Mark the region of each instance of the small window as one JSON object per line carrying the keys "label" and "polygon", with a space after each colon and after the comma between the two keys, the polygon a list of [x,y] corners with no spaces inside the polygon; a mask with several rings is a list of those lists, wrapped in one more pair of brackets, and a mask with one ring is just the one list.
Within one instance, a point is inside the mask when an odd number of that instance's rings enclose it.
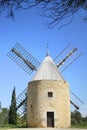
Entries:
{"label": "small window", "polygon": [[32,105],[30,107],[32,110]]}
{"label": "small window", "polygon": [[53,97],[53,92],[48,92],[48,97]]}

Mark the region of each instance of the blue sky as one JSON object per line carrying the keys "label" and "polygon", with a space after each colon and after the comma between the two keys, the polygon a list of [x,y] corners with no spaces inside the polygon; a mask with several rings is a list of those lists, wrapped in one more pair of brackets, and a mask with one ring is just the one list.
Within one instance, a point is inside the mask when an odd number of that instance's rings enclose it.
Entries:
{"label": "blue sky", "polygon": [[[18,96],[22,90],[26,88],[28,86],[28,82],[29,82],[34,74],[34,73],[30,76],[12,61],[7,57],[7,54],[12,47],[18,42],[21,45],[27,50],[37,59],[38,59],[41,63],[44,58],[46,54],[46,44],[49,43],[49,50],[50,54],[53,59],[62,51],[67,44],[71,43],[73,47],[77,47],[79,50],[83,52],[83,55],[70,66],[67,70],[62,73],[63,77],[68,81],[70,86],[70,90],[76,94],[80,99],[84,101],[84,105],[76,101],[80,106],[80,110],[83,115],[87,116],[87,59],[86,61],[87,55],[87,23],[82,20],[83,16],[85,16],[85,12],[83,11],[79,11],[75,16],[71,24],[60,29],[61,30],[57,29],[61,26],[61,24],[52,29],[47,29],[45,25],[44,24],[48,19],[44,17],[39,16],[34,8],[29,10],[20,10],[16,12],[15,11],[15,16],[14,20],[5,16],[4,12],[0,17],[0,100],[3,108],[4,107],[9,107],[11,99],[11,96],[14,86],[16,87],[16,95]],[[75,100],[72,96],[71,99]]]}

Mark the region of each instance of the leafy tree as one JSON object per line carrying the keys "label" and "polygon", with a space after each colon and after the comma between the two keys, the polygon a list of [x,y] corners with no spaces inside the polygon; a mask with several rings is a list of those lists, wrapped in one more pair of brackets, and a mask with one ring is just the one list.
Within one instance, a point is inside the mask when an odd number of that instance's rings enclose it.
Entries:
{"label": "leafy tree", "polygon": [[17,124],[17,119],[16,106],[16,99],[15,86],[12,93],[11,106],[10,104],[9,117],[9,121],[8,119],[9,124],[17,125],[15,124]]}
{"label": "leafy tree", "polygon": [[6,108],[2,108],[0,114],[0,125],[1,127],[7,124],[8,124],[8,114],[9,110]]}
{"label": "leafy tree", "polygon": [[[71,112],[71,124],[74,125],[79,125],[77,124],[81,125],[83,122],[83,118],[80,112],[76,110],[73,112]],[[84,120],[85,120],[85,119],[84,118]]]}
{"label": "leafy tree", "polygon": [[[21,9],[29,9],[36,6],[38,10],[39,13],[43,16],[49,17],[51,21],[47,24],[51,27],[53,27],[57,25],[58,23],[67,18],[70,18],[68,23],[71,22],[72,18],[73,19],[74,14],[80,10],[81,9],[83,9],[87,11],[87,0],[0,0],[0,10],[1,12],[6,9],[9,11],[11,17],[12,16],[14,15],[14,10],[16,10],[20,8]],[[87,20],[87,18],[84,19]]]}
{"label": "leafy tree", "polygon": [[0,103],[0,111],[1,109],[1,101]]}

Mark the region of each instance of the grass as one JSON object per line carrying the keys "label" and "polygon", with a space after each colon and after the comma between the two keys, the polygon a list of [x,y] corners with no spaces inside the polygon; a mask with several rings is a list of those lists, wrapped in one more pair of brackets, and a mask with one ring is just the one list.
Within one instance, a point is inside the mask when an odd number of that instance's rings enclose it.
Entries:
{"label": "grass", "polygon": [[87,129],[87,125],[74,125],[69,128],[82,128]]}
{"label": "grass", "polygon": [[[0,127],[0,130],[6,130],[14,128],[25,128],[23,127],[18,127],[14,125],[5,125],[7,126]],[[81,129],[87,129],[87,124],[83,125],[77,124],[79,125],[73,125],[69,128],[81,128],[79,129],[83,128]]]}

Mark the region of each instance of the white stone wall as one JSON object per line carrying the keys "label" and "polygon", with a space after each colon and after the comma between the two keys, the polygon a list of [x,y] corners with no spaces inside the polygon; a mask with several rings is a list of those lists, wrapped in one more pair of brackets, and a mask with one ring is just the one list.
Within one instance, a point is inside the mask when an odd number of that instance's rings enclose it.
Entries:
{"label": "white stone wall", "polygon": [[[47,112],[54,112],[54,127],[60,128],[65,127],[69,127],[71,122],[70,119],[70,103],[69,90],[68,83],[63,81],[51,80],[42,80],[44,81],[38,80],[40,81],[33,81],[29,83],[28,90],[27,108],[27,125],[30,127],[47,127],[47,118],[46,116]],[[48,92],[53,92],[53,97],[48,97]]]}

